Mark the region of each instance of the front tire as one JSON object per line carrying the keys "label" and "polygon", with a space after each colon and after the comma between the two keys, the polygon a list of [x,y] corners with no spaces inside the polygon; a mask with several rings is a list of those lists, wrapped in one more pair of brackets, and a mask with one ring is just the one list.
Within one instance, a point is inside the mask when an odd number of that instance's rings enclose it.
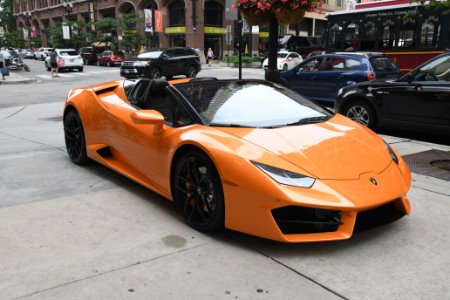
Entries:
{"label": "front tire", "polygon": [[217,170],[209,157],[199,151],[192,151],[183,155],[178,162],[175,168],[172,179],[173,195],[174,199],[181,209],[186,223],[197,230],[208,232],[217,230],[224,227],[224,197],[220,177]]}
{"label": "front tire", "polygon": [[86,144],[85,139],[84,130],[81,119],[77,111],[72,110],[67,113],[64,119],[64,124],[65,142],[67,151],[69,156],[73,163],[80,165],[86,164],[88,162],[88,158],[86,152]]}
{"label": "front tire", "polygon": [[369,103],[358,101],[353,103],[352,103],[347,106],[344,111],[344,115],[352,120],[361,124],[373,130],[376,130],[377,120],[376,113]]}
{"label": "front tire", "polygon": [[159,68],[155,67],[154,67],[152,68],[151,68],[149,72],[149,76],[147,76],[151,79],[154,79],[159,78],[163,75],[161,75],[161,70]]}

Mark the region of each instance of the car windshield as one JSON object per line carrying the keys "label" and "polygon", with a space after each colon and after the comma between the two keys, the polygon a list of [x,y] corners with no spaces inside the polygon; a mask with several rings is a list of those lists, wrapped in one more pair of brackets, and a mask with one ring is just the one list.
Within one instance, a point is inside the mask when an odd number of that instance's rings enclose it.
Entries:
{"label": "car windshield", "polygon": [[277,53],[277,57],[280,58],[284,58],[289,54],[287,53]]}
{"label": "car windshield", "polygon": [[159,58],[162,52],[163,51],[151,51],[153,52],[149,52],[143,53],[138,55],[138,59],[155,59]]}
{"label": "car windshield", "polygon": [[63,56],[76,56],[79,54],[74,50],[66,50],[64,51],[60,51],[60,55]]}
{"label": "car windshield", "polygon": [[200,116],[205,124],[212,126],[251,127],[263,127],[270,128],[327,121],[332,115],[330,112],[296,93],[279,85],[261,81],[217,81],[219,82],[197,83],[189,83],[176,85],[177,89],[183,94]]}

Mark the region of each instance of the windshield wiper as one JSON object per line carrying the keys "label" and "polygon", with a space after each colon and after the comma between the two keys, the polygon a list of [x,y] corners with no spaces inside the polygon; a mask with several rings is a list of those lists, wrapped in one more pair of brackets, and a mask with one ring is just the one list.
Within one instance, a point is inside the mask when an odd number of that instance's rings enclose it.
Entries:
{"label": "windshield wiper", "polygon": [[209,123],[209,126],[218,127],[243,127],[248,128],[249,126],[242,125],[242,124],[226,123]]}
{"label": "windshield wiper", "polygon": [[327,121],[330,117],[326,116],[319,116],[321,117],[316,117],[304,118],[299,120],[295,122],[286,124],[286,126],[299,125],[306,124],[319,123]]}

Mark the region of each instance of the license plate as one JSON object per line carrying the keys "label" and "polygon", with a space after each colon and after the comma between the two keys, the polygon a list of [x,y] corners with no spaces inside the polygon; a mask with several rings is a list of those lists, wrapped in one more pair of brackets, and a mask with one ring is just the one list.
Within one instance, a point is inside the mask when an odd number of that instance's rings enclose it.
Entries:
{"label": "license plate", "polygon": [[69,62],[74,62],[74,59],[69,59]]}

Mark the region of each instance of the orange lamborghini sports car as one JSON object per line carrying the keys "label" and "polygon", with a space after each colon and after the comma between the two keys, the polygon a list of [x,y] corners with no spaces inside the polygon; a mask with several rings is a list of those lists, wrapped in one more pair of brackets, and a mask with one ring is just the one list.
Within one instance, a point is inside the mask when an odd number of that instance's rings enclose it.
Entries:
{"label": "orange lamborghini sports car", "polygon": [[214,78],[168,80],[159,79],[120,80],[71,90],[66,101],[64,115],[65,142],[71,161],[81,165],[91,159],[122,174],[172,201],[178,203],[187,223],[199,231],[210,231],[225,228],[265,238],[286,242],[330,241],[350,238],[353,232],[393,221],[410,212],[410,205],[406,196],[411,180],[409,168],[401,157],[377,135],[361,125],[328,110],[279,85],[261,80],[218,80]]}

